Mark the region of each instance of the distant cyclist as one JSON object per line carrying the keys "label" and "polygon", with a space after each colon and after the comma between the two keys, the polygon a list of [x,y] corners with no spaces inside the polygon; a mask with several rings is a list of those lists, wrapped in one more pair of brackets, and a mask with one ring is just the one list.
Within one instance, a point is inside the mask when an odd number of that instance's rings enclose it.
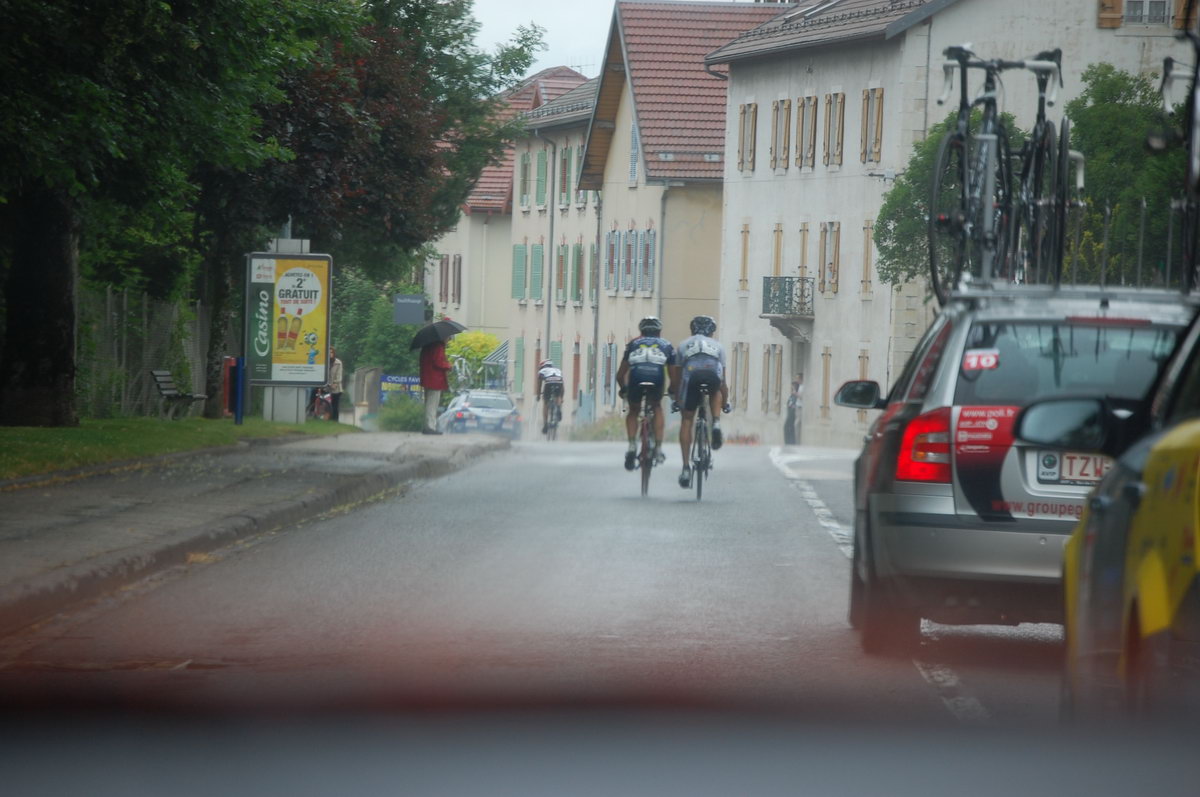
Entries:
{"label": "distant cyclist", "polygon": [[727,401],[728,389],[724,380],[725,364],[725,352],[723,346],[712,337],[716,330],[716,322],[711,316],[702,315],[694,317],[690,324],[691,336],[681,343],[678,350],[676,372],[681,372],[681,378],[673,377],[672,383],[679,382],[678,401],[683,411],[679,437],[682,451],[683,467],[679,480],[680,487],[687,488],[691,486],[690,448],[692,443],[693,419],[701,398],[700,385],[709,386],[709,400],[712,450],[720,449],[723,439],[719,424],[720,414]]}
{"label": "distant cyclist", "polygon": [[[671,344],[661,336],[662,323],[657,317],[649,316],[639,322],[640,336],[630,341],[626,348],[616,375],[616,380],[621,389],[619,394],[628,400],[628,412],[626,418],[628,449],[625,456],[625,469],[631,471],[637,467],[637,435],[638,419],[642,400],[652,401],[657,409],[654,419],[655,457],[656,464],[666,460],[661,448],[665,423],[661,405],[662,396],[666,392],[668,369],[675,366],[675,353]],[[653,383],[651,388],[643,388],[642,383]]]}
{"label": "distant cyclist", "polygon": [[562,371],[551,360],[547,359],[541,362],[537,375],[537,388],[535,394],[535,401],[541,398],[546,398],[543,407],[543,422],[542,433],[547,434],[549,427],[549,411],[552,401],[560,408],[560,418],[564,392],[564,384]]}

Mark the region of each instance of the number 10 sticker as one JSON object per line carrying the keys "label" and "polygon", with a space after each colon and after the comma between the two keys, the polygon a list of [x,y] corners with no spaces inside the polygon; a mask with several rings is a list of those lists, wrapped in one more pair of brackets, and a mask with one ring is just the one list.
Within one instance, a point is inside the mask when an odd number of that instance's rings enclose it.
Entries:
{"label": "number 10 sticker", "polygon": [[972,349],[965,352],[962,365],[962,370],[967,371],[992,370],[997,368],[999,364],[999,353],[997,349]]}

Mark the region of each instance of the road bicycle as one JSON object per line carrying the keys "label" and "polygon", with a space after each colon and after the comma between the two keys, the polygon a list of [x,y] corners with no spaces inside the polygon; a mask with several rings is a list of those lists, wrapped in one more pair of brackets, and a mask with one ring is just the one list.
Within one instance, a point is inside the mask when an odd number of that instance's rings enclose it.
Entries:
{"label": "road bicycle", "polygon": [[657,406],[660,399],[659,386],[653,382],[641,382],[639,385],[642,397],[640,402],[637,461],[641,479],[641,496],[647,496],[651,471],[657,463],[656,459],[654,425]]}
{"label": "road bicycle", "polygon": [[1065,236],[1065,205],[1062,200],[1066,193],[1065,181],[1069,160],[1069,148],[1069,123],[1065,118],[1062,123],[1061,136],[1057,136],[1054,122],[1046,118],[1046,107],[1054,105],[1056,89],[1062,87],[1061,48],[1036,54],[1025,66],[1035,73],[1038,89],[1038,105],[1035,123],[1019,154],[1020,166],[1014,198],[1013,240],[1008,248],[1009,260],[1002,268],[1000,276],[1012,282],[1044,283],[1050,278],[1056,286],[1061,278],[1062,255]]}
{"label": "road bicycle", "polygon": [[552,441],[556,440],[558,427],[561,420],[561,407],[558,400],[558,393],[551,391],[544,399],[549,402],[547,413],[546,436],[548,441]]}
{"label": "road bicycle", "polygon": [[[928,228],[931,284],[938,303],[944,305],[966,275],[991,281],[998,263],[1003,271],[1012,237],[1013,211],[1011,156],[1008,132],[1000,118],[998,102],[1001,71],[1016,68],[1058,72],[1054,62],[1032,59],[1017,61],[977,59],[968,45],[946,47],[944,69],[945,89],[937,101],[940,106],[949,99],[956,69],[960,74],[959,105],[954,129],[945,135],[939,146],[932,182]],[[984,86],[973,101],[968,96],[968,74],[972,69],[984,71]],[[976,106],[982,107],[977,132],[972,132],[971,115]],[[1048,79],[1052,89],[1058,81]]]}
{"label": "road bicycle", "polygon": [[702,498],[704,480],[713,467],[712,458],[711,421],[709,417],[710,409],[710,389],[708,383],[701,383],[698,387],[700,395],[699,403],[693,419],[693,432],[691,444],[690,458],[692,469],[692,477],[696,491],[696,497],[698,501]]}

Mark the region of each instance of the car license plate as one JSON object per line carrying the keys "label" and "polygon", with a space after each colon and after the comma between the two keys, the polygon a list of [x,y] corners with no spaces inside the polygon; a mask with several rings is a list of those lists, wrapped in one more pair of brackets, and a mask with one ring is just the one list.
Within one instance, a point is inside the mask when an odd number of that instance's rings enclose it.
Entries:
{"label": "car license plate", "polygon": [[1051,451],[1041,451],[1038,456],[1037,479],[1041,484],[1093,485],[1105,475],[1113,463],[1109,458],[1102,455]]}

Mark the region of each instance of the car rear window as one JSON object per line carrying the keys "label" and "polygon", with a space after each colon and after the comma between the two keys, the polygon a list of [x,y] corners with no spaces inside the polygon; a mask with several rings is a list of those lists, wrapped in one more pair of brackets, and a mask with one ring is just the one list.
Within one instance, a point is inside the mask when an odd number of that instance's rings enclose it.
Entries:
{"label": "car rear window", "polygon": [[1135,322],[1027,322],[975,323],[969,331],[967,345],[960,361],[955,403],[961,406],[1024,405],[1034,400],[1058,396],[1101,395],[1132,399],[1143,398],[1172,350],[1182,329]]}
{"label": "car rear window", "polygon": [[510,409],[514,406],[511,401],[505,398],[497,397],[477,396],[473,396],[468,399],[469,406],[480,408],[499,409]]}

